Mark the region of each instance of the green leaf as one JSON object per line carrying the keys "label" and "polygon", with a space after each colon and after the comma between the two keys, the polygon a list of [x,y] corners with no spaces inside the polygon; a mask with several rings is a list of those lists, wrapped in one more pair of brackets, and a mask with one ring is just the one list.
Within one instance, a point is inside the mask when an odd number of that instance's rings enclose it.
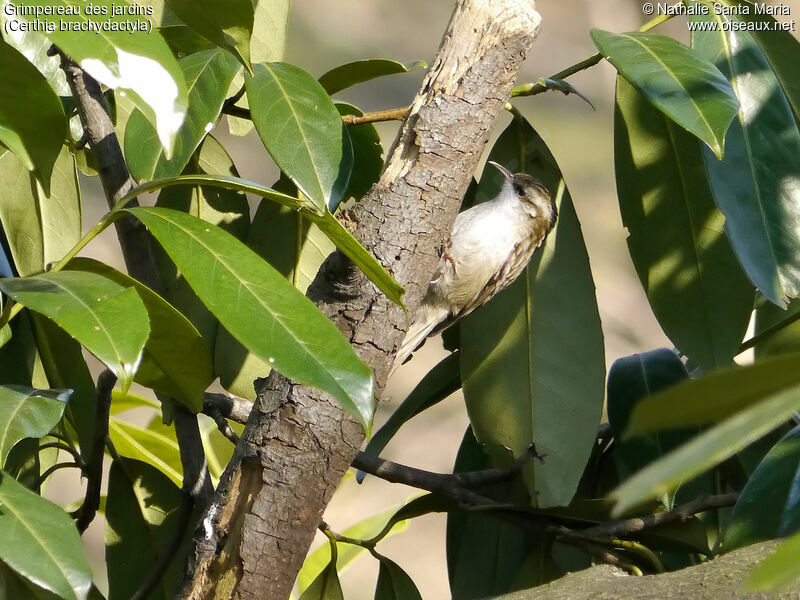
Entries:
{"label": "green leaf", "polygon": [[255,0],[255,23],[250,43],[251,59],[252,63],[274,62],[283,60],[288,36],[288,27],[291,4],[291,0]]}
{"label": "green leaf", "polygon": [[[64,72],[60,65],[60,56],[48,54],[53,43],[47,38],[46,32],[36,31],[16,31],[11,27],[4,29],[3,39],[32,63],[45,78],[57,96],[66,97],[72,95]],[[4,10],[0,10],[0,23],[6,24],[13,19],[11,15],[6,15]]]}
{"label": "green leaf", "polygon": [[[283,61],[285,53],[291,4],[291,0],[255,0],[255,18],[253,34],[250,40],[251,64]],[[253,122],[249,119],[241,119],[227,115],[230,133],[237,136],[244,136],[253,129]],[[239,90],[244,84],[244,74],[235,77],[229,96]],[[249,108],[248,98],[244,96],[237,103],[238,107]]]}
{"label": "green leaf", "polygon": [[724,218],[716,207],[707,180],[700,147],[696,139],[653,108],[626,80],[620,77],[617,83],[617,99],[615,121],[615,165],[617,188],[623,224],[629,230],[628,245],[630,254],[651,306],[663,329],[673,342],[692,362],[706,371],[731,365],[748,326],[755,292],[740,267],[723,230]]}
{"label": "green leaf", "polygon": [[755,335],[760,334],[773,327],[785,323],[785,325],[757,343],[755,347],[755,354],[757,359],[800,351],[800,322],[798,312],[800,308],[800,301],[794,300],[789,303],[787,308],[783,309],[769,302],[764,302],[756,310]]}
{"label": "green leaf", "polygon": [[404,290],[375,258],[353,236],[331,213],[320,214],[305,211],[311,209],[308,200],[295,198],[258,184],[234,177],[214,175],[184,175],[177,177],[151,181],[137,187],[120,200],[120,205],[141,194],[176,185],[210,185],[257,195],[282,205],[296,210],[301,209],[303,215],[320,228],[331,241],[362,270],[367,277],[392,301],[402,306],[401,299]]}
{"label": "green leaf", "polygon": [[794,412],[800,409],[800,386],[796,385],[761,399],[751,406],[740,411],[721,423],[712,427],[689,442],[639,472],[619,486],[610,496],[617,501],[614,511],[615,516],[621,515],[642,502],[669,492],[682,482],[691,479],[725,460],[788,420]]}
{"label": "green leaf", "polygon": [[[522,472],[537,506],[566,505],[573,496],[594,443],[603,405],[605,373],[603,338],[588,257],[570,196],[552,155],[528,123],[515,119],[498,140],[489,157],[513,171],[527,172],[542,180],[556,200],[560,215],[555,229],[515,283],[461,322],[461,377],[470,420],[480,443],[485,444],[497,467],[507,465],[513,455],[520,456],[534,441],[539,452],[548,456],[544,463],[528,464]],[[492,197],[501,187],[503,175],[491,168],[484,174],[477,194],[481,197]]]}
{"label": "green leaf", "polygon": [[309,214],[308,219],[320,229],[339,249],[343,253],[357,265],[367,277],[371,281],[386,295],[388,299],[402,307],[402,296],[405,290],[386,270],[330,212],[323,215]]}
{"label": "green leaf", "polygon": [[16,443],[25,438],[40,438],[48,434],[58,422],[63,414],[72,390],[41,390],[14,385],[0,385],[0,465],[4,465],[9,452]]}
{"label": "green leaf", "polygon": [[151,465],[158,469],[178,486],[182,485],[182,467],[178,445],[175,440],[156,432],[136,426],[120,419],[112,417],[109,423],[109,435],[118,453],[123,456],[142,461]]}
{"label": "green leaf", "polygon": [[[186,186],[168,187],[160,193],[155,205],[182,211],[219,226],[243,241],[249,229],[250,209],[246,195],[240,191],[207,185]],[[177,270],[168,255],[156,246],[154,253],[163,288],[163,296],[192,322],[204,338],[210,352],[214,348],[219,322],[205,307]],[[209,134],[203,141],[197,160],[196,168],[210,174],[218,174],[236,177],[238,173],[230,157],[220,143]],[[187,168],[194,170],[194,164]]]}
{"label": "green leaf", "polygon": [[[297,584],[301,594],[316,580],[330,562],[331,554],[331,548],[329,543],[325,542],[318,548],[308,554],[298,575]],[[364,519],[342,531],[341,535],[355,539],[369,540],[384,530],[402,507],[394,507]],[[366,551],[365,547],[349,544],[339,544],[337,552],[336,570],[342,574],[352,563],[356,559]],[[391,528],[383,539],[407,529],[407,519],[398,519],[391,523]]]}
{"label": "green leaf", "polygon": [[0,157],[0,195],[4,199],[0,204],[0,220],[8,242],[17,272],[23,276],[42,272],[47,264],[58,260],[77,243],[81,236],[81,203],[74,158],[64,147],[52,167],[51,182],[51,192],[49,196],[32,175],[25,170],[20,161],[14,154],[7,152]]}
{"label": "green leaf", "polygon": [[[74,11],[78,14],[60,14],[57,20],[53,19],[54,30],[48,33],[49,39],[76,62],[90,75],[106,86],[126,94],[156,127],[160,141],[165,148],[171,148],[186,111],[187,93],[180,67],[160,34],[152,34],[146,29],[134,32],[103,30],[98,27],[111,17],[114,4],[113,0],[93,0],[92,7],[103,14],[87,14],[84,0],[30,0],[25,6],[37,6],[52,11]],[[37,17],[32,15],[27,17],[19,16],[20,20],[36,21]]]}
{"label": "green leaf", "polygon": [[28,490],[7,474],[0,472],[0,560],[25,579],[67,600],[85,600],[91,586],[92,572],[84,553],[80,537],[71,519],[61,508]]}
{"label": "green leaf", "polygon": [[381,557],[378,577],[375,594],[375,600],[422,600],[422,596],[410,576],[398,565],[386,557]]}
{"label": "green leaf", "polygon": [[594,29],[591,32],[592,39],[599,50],[630,83],[653,105],[681,126],[705,142],[719,159],[723,156],[726,131],[737,112],[738,102],[730,84],[714,65],[701,56],[672,38],[662,35],[636,32],[620,34]]}
{"label": "green leaf", "polygon": [[[124,458],[112,461],[108,482],[108,494],[105,513],[106,519],[105,543],[109,586],[108,600],[126,600],[132,597],[142,583],[151,573],[159,560],[167,549],[179,526],[178,517],[182,501],[180,489],[166,476],[157,469],[144,462]],[[151,600],[171,600],[182,577],[184,558],[181,553],[177,553],[166,573],[147,597]]]}
{"label": "green leaf", "polygon": [[344,600],[343,594],[336,567],[336,561],[331,561],[327,567],[323,571],[300,596],[300,600]]}
{"label": "green leaf", "polygon": [[[673,351],[666,349],[655,350],[618,359],[610,367],[608,377],[608,396],[607,405],[608,419],[615,438],[619,441],[628,424],[632,411],[645,398],[688,378],[688,374],[682,362]],[[685,432],[681,432],[677,435],[638,437],[622,441],[617,449],[632,473],[651,462],[665,452],[686,440]]]}
{"label": "green leaf", "polygon": [[0,89],[0,141],[18,157],[29,171],[33,171],[45,190],[49,192],[51,174],[67,131],[65,115],[60,101],[44,76],[18,51],[0,39],[0,70],[4,75],[3,85]]}
{"label": "green leaf", "polygon": [[745,31],[721,31],[738,22],[734,16],[718,15],[713,11],[708,17],[693,17],[697,22],[713,22],[721,30],[693,33],[692,43],[698,54],[712,61],[732,82],[741,106],[727,137],[725,158],[719,162],[708,154],[704,155],[708,177],[716,202],[726,219],[725,227],[734,250],[749,278],[771,302],[785,307],[786,298],[800,295],[800,216],[796,209],[800,196],[800,187],[796,183],[800,175],[800,134],[788,103],[769,63],[749,33]]}
{"label": "green leaf", "polygon": [[393,74],[406,73],[417,68],[427,68],[427,64],[423,61],[415,61],[404,64],[390,59],[375,58],[355,61],[334,68],[321,76],[319,82],[328,94],[332,95],[351,86],[380,77]]}
{"label": "green leaf", "polygon": [[[379,179],[384,165],[383,148],[380,142],[380,137],[374,125],[370,123],[363,123],[349,126],[348,131],[353,147],[353,168],[345,197],[360,200]],[[342,102],[336,102],[335,106],[341,115],[353,115],[360,116],[364,113],[355,106]]]}
{"label": "green leaf", "polygon": [[637,405],[630,420],[627,435],[714,423],[726,418],[768,396],[800,383],[800,355],[796,354],[761,361],[755,364],[716,372],[699,378],[687,381],[646,399]]}
{"label": "green leaf", "polygon": [[[748,10],[746,14],[738,15],[742,21],[749,23],[758,23],[758,29],[752,31],[752,36],[769,62],[772,71],[777,78],[792,108],[796,118],[800,122],[800,80],[797,76],[797,65],[800,60],[800,42],[788,31],[776,26],[776,20],[768,14],[761,14],[756,10]],[[740,7],[745,2],[733,2],[729,0],[721,0],[722,5]]]}
{"label": "green leaf", "polygon": [[[460,357],[457,352],[446,357],[430,370],[415,387],[401,405],[397,407],[389,418],[372,437],[364,450],[366,454],[378,456],[388,443],[405,423],[418,414],[445,399],[458,390],[461,386],[459,365]],[[359,483],[365,479],[365,473],[359,471],[356,477]]]}
{"label": "green leaf", "polygon": [[796,533],[800,527],[798,499],[795,489],[800,471],[800,428],[795,428],[781,439],[767,454],[748,480],[730,516],[724,538],[723,548],[726,552],[764,540],[784,537]]}
{"label": "green leaf", "polygon": [[221,3],[217,0],[166,0],[167,5],[173,10],[175,14],[193,30],[220,47],[232,52],[246,68],[250,69],[250,38],[253,32],[254,18],[254,8],[252,0],[231,0]]}
{"label": "green leaf", "polygon": [[[493,517],[479,511],[462,513],[453,511],[448,513],[446,546],[447,552],[447,566],[451,597],[466,600],[485,598],[539,585],[560,576],[564,573],[554,562],[549,550],[547,541],[526,531],[513,522]],[[490,468],[491,464],[468,427],[455,460],[454,472],[467,472]],[[529,504],[528,493],[521,481],[515,480],[494,485],[481,490],[481,494],[500,502],[521,505]]]}
{"label": "green leaf", "polygon": [[73,390],[67,406],[66,416],[76,433],[79,446],[83,452],[83,456],[87,459],[94,443],[96,412],[96,391],[94,381],[88,367],[80,344],[51,320],[37,313],[29,313],[31,324],[44,371],[50,387]]}
{"label": "green leaf", "polygon": [[288,175],[304,195],[308,197],[321,213],[327,207],[332,212],[344,198],[353,165],[353,152],[349,136],[337,110],[327,93],[313,77],[298,67],[284,63],[275,62],[255,65],[255,76],[246,76],[247,95],[254,123],[263,143],[282,171]]}
{"label": "green leaf", "polygon": [[202,411],[203,394],[214,379],[210,353],[206,344],[191,322],[155,292],[132,278],[98,261],[87,258],[74,258],[68,265],[66,269],[96,273],[126,288],[135,288],[146,308],[149,316],[151,329],[142,356],[142,360],[134,378],[137,383],[174,397],[194,412]]}
{"label": "green leaf", "polygon": [[141,220],[169,254],[194,290],[225,328],[249,349],[291,379],[323,389],[334,396],[367,427],[371,420],[373,405],[373,387],[371,370],[358,359],[352,348],[335,327],[307,298],[299,293],[276,271],[234,237],[217,228],[188,215],[167,209],[139,207],[127,211]]}
{"label": "green leaf", "polygon": [[771,591],[786,588],[800,576],[800,565],[797,560],[798,553],[800,553],[800,534],[795,534],[778,547],[774,553],[763,560],[751,573],[744,587],[748,592]]}
{"label": "green leaf", "polygon": [[[659,349],[618,359],[609,370],[607,408],[608,420],[615,438],[615,448],[612,456],[617,465],[620,477],[626,478],[691,439],[700,432],[698,427],[652,433],[622,438],[632,412],[644,399],[689,378],[686,369],[674,351],[666,349]],[[675,503],[688,502],[700,496],[713,494],[716,490],[712,476],[706,476],[690,481],[682,482],[678,494],[661,500],[666,509],[671,509]],[[702,537],[707,541],[705,531]]]}
{"label": "green leaf", "polygon": [[150,329],[146,308],[135,290],[128,289],[104,277],[92,273],[71,271],[47,273],[27,278],[0,279],[0,289],[23,305],[50,318],[77,340],[116,374],[123,390],[127,390],[137,369]]}
{"label": "green leaf", "polygon": [[186,165],[204,137],[213,127],[219,115],[227,90],[239,65],[230,54],[222,50],[214,49],[198,52],[181,59],[180,64],[188,89],[188,107],[185,119],[178,133],[171,158],[167,157],[154,129],[146,117],[139,111],[133,111],[125,130],[125,154],[131,174],[137,180],[148,180],[178,175]]}

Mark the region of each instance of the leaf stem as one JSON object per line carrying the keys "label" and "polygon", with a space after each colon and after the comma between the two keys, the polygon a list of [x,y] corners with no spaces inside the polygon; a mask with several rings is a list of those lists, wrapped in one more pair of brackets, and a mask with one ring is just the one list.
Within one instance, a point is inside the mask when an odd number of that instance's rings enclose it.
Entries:
{"label": "leaf stem", "polygon": [[[599,63],[603,59],[603,55],[598,52],[567,68],[559,72],[548,77],[547,79],[558,80],[562,80],[581,71],[585,70]],[[514,88],[511,93],[511,97],[533,96],[542,93],[551,89],[546,84],[539,82],[523,84]],[[674,13],[661,14],[640,27],[638,32],[646,32],[655,27],[669,20],[675,16],[675,12]],[[677,2],[674,6],[682,5],[682,2]]]}
{"label": "leaf stem", "polygon": [[765,341],[787,327],[800,320],[800,309],[798,311],[779,322],[765,329],[742,343],[738,350],[737,355]]}

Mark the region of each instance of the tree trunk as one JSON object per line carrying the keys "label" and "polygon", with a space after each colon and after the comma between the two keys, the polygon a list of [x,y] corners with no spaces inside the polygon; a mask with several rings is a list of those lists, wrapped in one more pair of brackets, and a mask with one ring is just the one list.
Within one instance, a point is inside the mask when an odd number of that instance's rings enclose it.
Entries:
{"label": "tree trunk", "polygon": [[[540,19],[532,0],[459,0],[437,55],[401,128],[381,179],[348,216],[352,232],[406,287],[405,304],[412,314],[427,286],[491,130],[513,87],[517,71],[536,35]],[[189,576],[182,597],[189,599],[287,599],[329,500],[364,439],[362,427],[327,394],[292,382],[274,372],[265,380],[259,380],[258,400],[238,446],[196,534]],[[403,309],[390,303],[339,251],[329,256],[307,293],[349,339],[364,362],[374,370],[379,395],[408,324]]]}

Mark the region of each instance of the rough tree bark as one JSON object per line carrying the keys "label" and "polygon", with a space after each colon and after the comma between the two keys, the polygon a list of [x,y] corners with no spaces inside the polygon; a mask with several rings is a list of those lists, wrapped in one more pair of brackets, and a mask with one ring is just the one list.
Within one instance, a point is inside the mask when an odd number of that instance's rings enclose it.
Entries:
{"label": "rough tree bark", "polygon": [[[406,287],[405,303],[411,312],[416,308],[429,281],[490,132],[511,91],[519,67],[535,38],[540,20],[533,0],[459,0],[439,51],[402,126],[380,181],[356,207],[351,216],[352,232]],[[287,599],[326,506],[364,439],[362,427],[329,396],[319,391],[292,382],[274,372],[265,380],[260,380],[258,399],[236,451],[222,478],[215,497],[197,531],[188,580],[181,595],[188,599]],[[378,396],[383,389],[394,355],[408,325],[404,312],[384,297],[337,251],[326,260],[308,294],[333,321],[375,373]]]}

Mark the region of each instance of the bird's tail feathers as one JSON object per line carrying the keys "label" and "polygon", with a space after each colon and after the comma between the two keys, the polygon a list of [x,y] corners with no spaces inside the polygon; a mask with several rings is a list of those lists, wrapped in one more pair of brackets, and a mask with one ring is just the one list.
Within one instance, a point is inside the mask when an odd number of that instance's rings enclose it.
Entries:
{"label": "bird's tail feathers", "polygon": [[414,321],[409,328],[397,354],[390,375],[401,365],[405,362],[408,357],[421,345],[426,337],[442,322],[448,318],[449,314],[449,309],[441,307],[432,308],[424,306],[421,309],[422,314],[418,314]]}

